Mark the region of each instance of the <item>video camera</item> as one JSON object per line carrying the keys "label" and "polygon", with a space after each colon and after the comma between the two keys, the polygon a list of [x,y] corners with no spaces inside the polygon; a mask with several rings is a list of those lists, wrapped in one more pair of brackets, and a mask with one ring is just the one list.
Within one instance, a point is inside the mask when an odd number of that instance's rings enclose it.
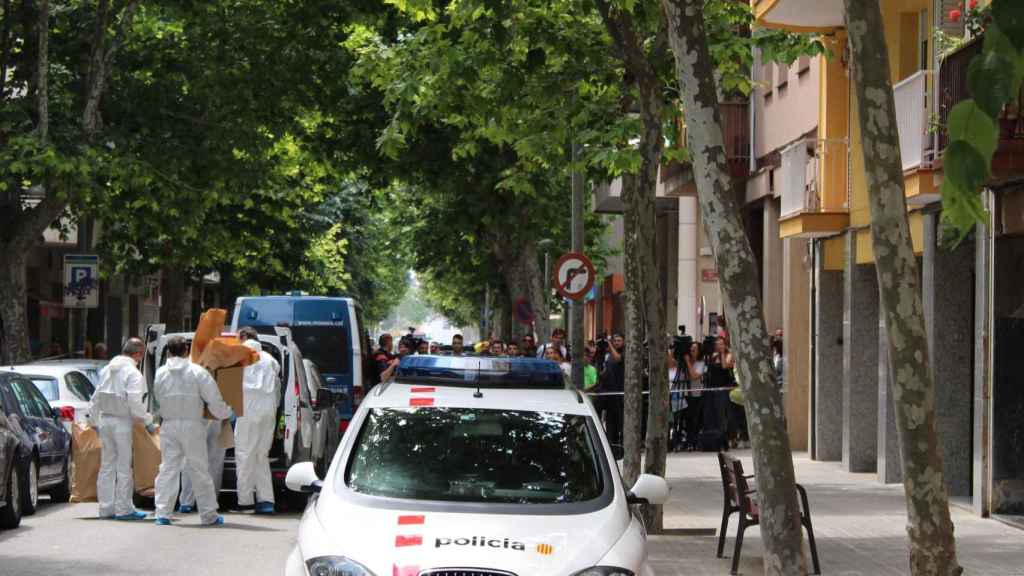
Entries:
{"label": "video camera", "polygon": [[677,365],[682,366],[685,361],[684,357],[688,352],[693,342],[693,337],[687,334],[685,325],[678,326],[679,335],[673,336],[672,347],[672,353]]}
{"label": "video camera", "polygon": [[423,339],[416,336],[415,333],[415,327],[408,327],[408,333],[402,336],[399,342],[401,345],[405,345],[412,355],[415,353],[423,341]]}

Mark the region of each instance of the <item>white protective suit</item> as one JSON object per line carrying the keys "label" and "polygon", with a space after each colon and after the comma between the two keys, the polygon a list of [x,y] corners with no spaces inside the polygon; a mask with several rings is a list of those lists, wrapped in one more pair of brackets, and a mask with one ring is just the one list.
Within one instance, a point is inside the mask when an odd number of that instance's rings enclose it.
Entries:
{"label": "white protective suit", "polygon": [[102,444],[101,463],[97,479],[97,493],[100,517],[122,516],[136,513],[133,503],[133,479],[131,467],[132,455],[132,437],[133,419],[139,419],[148,424],[150,419],[142,400],[145,393],[144,379],[134,360],[130,356],[119,355],[110,361],[100,372],[100,382],[91,399],[90,416],[98,426],[98,434]]}
{"label": "white protective suit", "polygon": [[[218,420],[208,421],[206,423],[206,440],[208,460],[208,470],[214,485],[214,491],[219,494],[222,486],[223,472],[225,457],[225,451],[220,442],[220,438],[223,421]],[[179,503],[183,505],[194,506],[196,502],[191,479],[186,468],[181,474],[181,491],[179,495]]]}
{"label": "white protective suit", "polygon": [[216,383],[207,370],[192,362],[186,357],[171,357],[155,374],[154,393],[162,419],[161,430],[161,445],[162,459],[156,482],[156,517],[169,519],[179,490],[179,479],[183,466],[186,466],[191,479],[201,522],[207,524],[217,521],[217,496],[208,469],[207,440],[207,427],[203,415],[204,406],[218,420],[227,419],[231,413],[230,407],[224,402]]}
{"label": "white protective suit", "polygon": [[264,351],[257,340],[247,340],[244,344],[260,352],[260,360],[243,369],[243,415],[237,419],[235,430],[235,455],[237,467],[238,506],[249,506],[254,504],[254,491],[256,496],[256,502],[275,502],[270,468],[269,455],[276,426],[277,407],[280,401],[279,384],[280,365],[270,354]]}

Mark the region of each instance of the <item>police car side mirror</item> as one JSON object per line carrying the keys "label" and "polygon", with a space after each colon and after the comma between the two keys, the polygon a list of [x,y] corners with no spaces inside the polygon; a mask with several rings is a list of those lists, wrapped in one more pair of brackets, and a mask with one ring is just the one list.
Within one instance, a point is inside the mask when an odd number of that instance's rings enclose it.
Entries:
{"label": "police car side mirror", "polygon": [[648,474],[641,474],[627,496],[628,503],[632,504],[636,504],[640,503],[654,505],[662,505],[667,501],[669,490],[668,485],[665,479],[659,476]]}
{"label": "police car side mirror", "polygon": [[301,462],[290,467],[287,473],[285,481],[287,488],[293,491],[303,493],[317,493],[321,491],[322,483],[316,473],[313,462]]}

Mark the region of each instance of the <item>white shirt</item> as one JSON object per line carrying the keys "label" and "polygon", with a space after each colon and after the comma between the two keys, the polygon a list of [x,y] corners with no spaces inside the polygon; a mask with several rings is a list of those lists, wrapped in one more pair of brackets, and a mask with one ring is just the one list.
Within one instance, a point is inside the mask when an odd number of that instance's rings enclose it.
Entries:
{"label": "white shirt", "polygon": [[91,413],[147,419],[148,415],[142,399],[145,393],[145,388],[143,376],[136,366],[135,362],[130,356],[120,355],[110,361],[100,372],[100,382],[91,399],[92,404]]}
{"label": "white shirt", "polygon": [[192,362],[186,357],[171,357],[156,373],[154,384],[154,394],[159,407],[159,413],[166,420],[182,419],[191,420],[202,420],[204,405],[216,419],[222,420],[230,417],[231,409],[223,400],[216,382],[207,370]]}

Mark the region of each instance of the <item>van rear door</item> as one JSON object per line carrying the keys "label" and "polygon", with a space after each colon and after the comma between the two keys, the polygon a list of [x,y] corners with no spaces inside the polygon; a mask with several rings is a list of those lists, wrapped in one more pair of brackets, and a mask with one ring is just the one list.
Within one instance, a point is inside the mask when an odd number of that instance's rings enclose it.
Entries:
{"label": "van rear door", "polygon": [[294,301],[292,331],[295,342],[305,357],[315,363],[321,372],[324,384],[333,391],[346,394],[344,400],[337,405],[339,416],[345,419],[351,419],[353,391],[356,370],[355,363],[361,360],[353,357],[352,326],[353,320],[349,312],[348,300],[339,298],[299,298]]}

